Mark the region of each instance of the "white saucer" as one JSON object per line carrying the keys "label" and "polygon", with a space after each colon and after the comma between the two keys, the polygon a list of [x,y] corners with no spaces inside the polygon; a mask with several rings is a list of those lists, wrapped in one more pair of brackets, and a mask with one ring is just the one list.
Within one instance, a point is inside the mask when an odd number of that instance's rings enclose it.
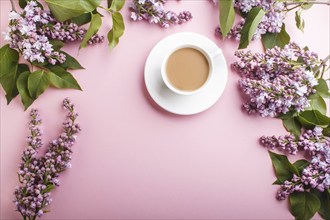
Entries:
{"label": "white saucer", "polygon": [[181,44],[191,44],[199,46],[211,54],[216,51],[219,50],[216,44],[206,37],[199,34],[186,32],[171,35],[163,39],[157,43],[148,56],[145,66],[145,75],[144,73],[146,87],[150,95],[156,103],[164,109],[172,113],[182,115],[190,115],[199,113],[209,108],[214,104],[215,104],[222,94],[226,86],[228,73],[227,70],[227,64],[222,53],[214,58],[214,74],[211,80],[202,91],[192,95],[180,95],[173,92],[166,86],[162,79],[161,72],[161,67],[164,57],[174,48]]}

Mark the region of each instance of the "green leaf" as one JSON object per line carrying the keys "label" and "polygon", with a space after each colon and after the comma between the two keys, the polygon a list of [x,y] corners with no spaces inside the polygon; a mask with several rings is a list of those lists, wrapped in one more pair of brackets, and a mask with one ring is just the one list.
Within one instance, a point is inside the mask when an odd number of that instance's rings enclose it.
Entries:
{"label": "green leaf", "polygon": [[7,105],[16,97],[18,93],[16,85],[16,83],[18,75],[15,72],[14,74],[10,74],[6,75],[1,78],[1,82],[2,86],[6,93],[5,98],[6,96],[7,104]]}
{"label": "green leaf", "polygon": [[305,23],[301,16],[302,11],[300,10],[299,10],[295,12],[295,15],[296,27],[303,32],[304,32]]}
{"label": "green leaf", "polygon": [[[19,0],[18,2],[20,7],[23,9],[26,7],[28,1],[31,1],[29,0]],[[40,7],[42,10],[43,8],[43,7],[41,3],[37,1],[36,2],[39,8]]]}
{"label": "green leaf", "polygon": [[33,103],[35,99],[32,98],[29,93],[28,88],[28,80],[30,74],[32,74],[28,71],[21,73],[20,76],[18,78],[17,82],[17,86],[21,100],[24,106],[25,106],[25,110]]}
{"label": "green leaf", "polygon": [[304,46],[306,47],[303,47],[304,52],[305,51],[309,51],[310,50],[308,46]]}
{"label": "green leaf", "polygon": [[239,49],[243,49],[246,48],[252,39],[256,31],[258,26],[262,19],[265,14],[265,11],[260,7],[254,7],[249,12],[244,25],[241,31],[241,38],[239,46]]}
{"label": "green leaf", "polygon": [[27,72],[25,71],[30,71],[29,68],[30,67],[26,64],[18,64],[17,72],[18,71],[20,73]]}
{"label": "green leaf", "polygon": [[277,179],[277,180],[272,183],[272,185],[281,185],[283,183],[281,181]]}
{"label": "green leaf", "polygon": [[5,45],[1,48],[0,49],[0,80],[5,75],[12,74],[16,72],[17,65],[18,63],[19,55],[17,51],[9,47],[8,43],[7,45]]}
{"label": "green leaf", "polygon": [[81,43],[80,48],[85,48],[87,46],[88,42],[91,38],[92,36],[96,34],[101,26],[102,22],[102,18],[101,18],[100,14],[96,13],[97,14],[92,14],[92,17],[90,25],[88,30],[83,39]]}
{"label": "green leaf", "polygon": [[322,134],[323,132],[323,135],[330,137],[330,126],[326,128],[324,128]]}
{"label": "green leaf", "polygon": [[69,0],[71,1],[65,0],[45,0],[49,7],[52,13],[55,17],[58,20],[62,22],[67,20],[73,18],[77,17],[85,13],[91,12],[95,9],[100,5],[101,0]]}
{"label": "green leaf", "polygon": [[[10,84],[8,80],[8,85],[11,85],[11,92],[6,94],[6,98],[8,103],[9,104],[11,100],[15,98],[19,93],[17,87],[17,80],[21,73],[22,74],[24,72],[29,71],[29,67],[25,64],[18,64],[16,73],[15,78],[13,78],[7,79],[10,80]],[[5,78],[4,76],[4,81],[6,81]]]}
{"label": "green leaf", "polygon": [[281,48],[282,48],[290,42],[290,37],[286,31],[285,26],[283,23],[280,33],[271,33],[267,32],[266,34],[262,35],[262,41],[265,48],[268,49],[278,46]]}
{"label": "green leaf", "polygon": [[308,98],[310,102],[310,108],[313,110],[317,110],[321,113],[325,115],[327,111],[327,107],[325,102],[323,98],[319,95],[318,94],[314,94],[310,96],[308,97],[310,98]]}
{"label": "green leaf", "polygon": [[301,56],[300,56],[297,58],[297,62],[301,64],[304,64],[305,62],[303,57]]}
{"label": "green leaf", "polygon": [[43,193],[48,193],[54,189],[55,187],[55,185],[51,184],[47,185],[47,186],[43,191]]}
{"label": "green leaf", "polygon": [[310,164],[307,160],[301,159],[302,160],[298,160],[292,164],[295,166],[298,170],[300,174],[309,164]]}
{"label": "green leaf", "polygon": [[319,210],[319,213],[322,218],[328,220],[330,219],[330,195],[329,191],[325,191],[321,193],[320,192],[320,196],[319,198],[321,202],[321,206]]}
{"label": "green leaf", "polygon": [[108,8],[110,8],[113,0],[107,0],[107,4]]}
{"label": "green leaf", "polygon": [[295,174],[299,176],[299,173],[297,168],[291,164],[287,157],[287,156],[274,153],[269,151],[269,154],[271,158],[273,166],[275,170],[275,174],[278,179],[278,182],[283,183],[284,183],[285,180],[289,180],[292,179],[294,173]]}
{"label": "green leaf", "polygon": [[76,59],[65,52],[63,51],[59,51],[62,53],[66,55],[66,59],[64,63],[63,63],[59,65],[65,69],[83,69],[85,68],[81,66],[81,65]]}
{"label": "green leaf", "polygon": [[37,62],[39,61],[36,61],[32,62],[32,65],[35,66],[42,68],[44,68],[48,63],[48,61],[44,61],[43,63]]}
{"label": "green leaf", "polygon": [[55,51],[59,51],[65,44],[65,43],[59,40],[50,40],[51,45],[52,43],[53,48]]}
{"label": "green leaf", "polygon": [[317,110],[308,110],[299,114],[298,119],[302,125],[306,128],[312,128],[315,126],[319,126],[324,128],[329,126],[330,122],[330,118],[325,115],[324,115]]}
{"label": "green leaf", "polygon": [[25,0],[19,0],[19,6],[23,9],[26,7],[27,3],[27,1]]}
{"label": "green leaf", "polygon": [[233,0],[219,0],[219,17],[220,27],[223,38],[225,38],[231,29],[233,25],[235,19],[235,15],[234,4]]}
{"label": "green leaf", "polygon": [[57,88],[70,88],[80,90],[82,90],[75,78],[69,72],[65,71],[66,70],[60,67],[56,66],[51,69],[52,72],[49,72],[49,78],[50,84]]}
{"label": "green leaf", "polygon": [[301,8],[305,10],[310,9],[313,5],[313,3],[303,3],[301,6]]}
{"label": "green leaf", "polygon": [[294,135],[297,139],[301,134],[301,129],[302,127],[297,118],[298,117],[291,117],[293,118],[283,119],[282,120],[283,124],[287,131]]}
{"label": "green leaf", "polygon": [[42,70],[36,70],[38,71],[33,72],[29,75],[28,82],[28,88],[30,96],[35,99],[39,97],[49,86],[49,74]]}
{"label": "green leaf", "polygon": [[3,88],[6,93],[7,104],[9,104],[10,103],[12,99],[16,97],[18,93],[16,85],[17,78],[19,73],[22,71],[18,71],[17,72],[19,55],[17,51],[9,47],[9,45],[4,45],[0,50],[0,82]]}
{"label": "green leaf", "polygon": [[317,196],[309,192],[293,192],[289,197],[290,207],[290,211],[294,217],[298,220],[307,220],[312,218],[319,209],[320,209],[321,205],[320,201]]}
{"label": "green leaf", "polygon": [[112,50],[119,42],[120,37],[124,34],[125,27],[122,15],[118,12],[114,12],[112,15],[113,22],[113,26],[111,30],[109,31],[107,36],[109,44],[109,49]]}
{"label": "green leaf", "polygon": [[329,98],[330,96],[328,85],[324,79],[320,78],[319,80],[318,78],[318,86],[317,84],[314,88],[317,92],[320,95],[325,98]]}
{"label": "green leaf", "polygon": [[[123,7],[125,3],[125,0],[111,0],[111,3],[109,8],[114,11],[117,12],[119,12]],[[108,2],[109,4],[109,1]]]}
{"label": "green leaf", "polygon": [[71,19],[71,23],[72,22],[78,25],[79,26],[86,24],[90,22],[92,17],[91,14],[92,13],[85,13],[83,14],[82,14],[79,16]]}
{"label": "green leaf", "polygon": [[298,115],[296,111],[290,111],[286,113],[279,116],[278,117],[278,118],[283,119],[288,119],[294,117]]}

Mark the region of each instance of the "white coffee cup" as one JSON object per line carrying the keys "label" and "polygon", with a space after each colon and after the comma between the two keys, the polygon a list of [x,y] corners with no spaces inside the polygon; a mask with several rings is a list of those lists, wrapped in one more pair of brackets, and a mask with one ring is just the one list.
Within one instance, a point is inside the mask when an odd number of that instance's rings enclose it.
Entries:
{"label": "white coffee cup", "polygon": [[[164,82],[167,87],[172,91],[177,94],[184,95],[190,95],[195,94],[203,90],[210,82],[214,73],[214,63],[213,59],[217,56],[221,54],[222,54],[222,50],[219,48],[215,51],[211,53],[206,51],[206,50],[201,47],[197,45],[189,44],[184,44],[178,46],[171,50],[169,52],[165,57],[162,63],[161,70],[161,75]],[[191,91],[187,91],[181,90],[173,86],[168,79],[166,69],[168,60],[171,55],[176,51],[185,48],[190,48],[195,49],[202,53],[206,58],[208,62],[209,66],[209,72],[208,77],[204,84],[202,86],[195,90]]]}

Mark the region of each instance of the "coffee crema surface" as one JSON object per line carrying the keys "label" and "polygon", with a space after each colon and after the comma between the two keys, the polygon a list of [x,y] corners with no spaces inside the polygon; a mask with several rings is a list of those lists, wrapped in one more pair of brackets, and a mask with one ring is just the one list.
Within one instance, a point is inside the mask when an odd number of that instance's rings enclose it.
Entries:
{"label": "coffee crema surface", "polygon": [[187,48],[178,49],[170,55],[167,61],[166,68],[166,72],[168,80],[172,86],[180,90],[187,91],[193,91],[198,89],[204,85],[207,80],[209,76],[210,68],[209,63],[207,59],[203,53],[196,49],[187,47]]}

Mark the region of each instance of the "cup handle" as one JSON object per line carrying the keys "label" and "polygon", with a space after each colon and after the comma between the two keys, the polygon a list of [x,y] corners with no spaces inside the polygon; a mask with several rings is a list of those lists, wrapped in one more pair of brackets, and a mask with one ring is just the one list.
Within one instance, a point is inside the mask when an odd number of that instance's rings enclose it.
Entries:
{"label": "cup handle", "polygon": [[212,52],[210,57],[213,59],[214,58],[222,54],[222,51],[219,47],[216,51]]}

